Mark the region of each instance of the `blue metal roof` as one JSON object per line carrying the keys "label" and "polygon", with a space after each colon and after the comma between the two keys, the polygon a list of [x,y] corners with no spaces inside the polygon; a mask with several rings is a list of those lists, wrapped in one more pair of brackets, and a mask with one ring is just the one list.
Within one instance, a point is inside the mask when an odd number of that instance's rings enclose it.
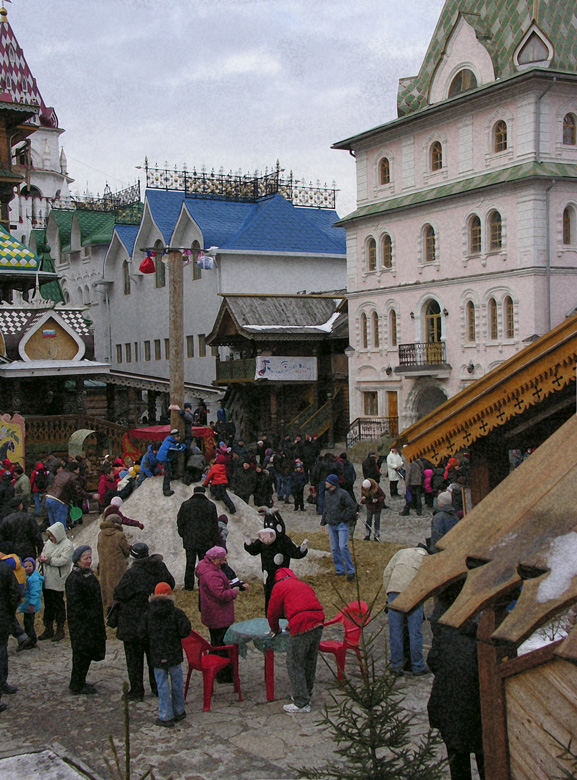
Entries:
{"label": "blue metal roof", "polygon": [[339,219],[335,210],[296,207],[278,193],[256,203],[197,198],[185,198],[182,192],[158,190],[147,190],[145,196],[150,208],[152,216],[168,245],[183,204],[202,232],[205,248],[212,246],[230,250],[333,254],[346,254],[344,229],[330,226]]}
{"label": "blue metal roof", "polygon": [[132,256],[133,251],[136,238],[140,228],[140,225],[126,225],[116,224],[115,227],[116,232],[119,238],[127,250],[129,256]]}

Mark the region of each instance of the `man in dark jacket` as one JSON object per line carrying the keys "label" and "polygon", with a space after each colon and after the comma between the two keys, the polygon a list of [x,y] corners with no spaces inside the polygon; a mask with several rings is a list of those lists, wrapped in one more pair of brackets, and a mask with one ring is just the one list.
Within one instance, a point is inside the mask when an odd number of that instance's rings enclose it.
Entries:
{"label": "man in dark jacket", "polygon": [[459,522],[459,517],[455,508],[452,504],[452,496],[450,492],[446,491],[439,494],[437,500],[438,510],[434,513],[431,525],[431,548],[432,552],[437,552],[436,546],[439,540],[455,525]]}
{"label": "man in dark jacket", "polygon": [[158,690],[150,657],[149,644],[144,632],[143,619],[148,610],[149,597],[160,582],[166,582],[174,589],[175,581],[159,554],[149,555],[149,547],[140,541],[131,547],[131,556],[135,559],[114,590],[113,598],[120,603],[117,634],[117,638],[123,641],[130,687],[128,699],[132,701],[142,701],[144,697],[143,672],[145,654],[147,659],[150,685],[154,695]]}
{"label": "man in dark jacket", "polygon": [[202,485],[194,488],[192,497],[182,503],[177,516],[177,530],[183,541],[183,545],[186,555],[186,566],[184,584],[184,590],[193,590],[195,581],[195,570],[197,559],[202,561],[208,549],[218,544],[218,512],[215,504],[207,498],[205,489]]}
{"label": "man in dark jacket", "polygon": [[11,500],[9,507],[11,512],[0,522],[0,542],[8,541],[13,543],[15,553],[23,560],[28,557],[36,559],[41,554],[44,544],[38,523],[28,512],[23,511],[22,499],[18,497]]}
{"label": "man in dark jacket", "polygon": [[365,459],[362,463],[362,471],[364,479],[373,479],[378,484],[380,483],[381,473],[378,463],[378,454],[374,451],[370,451]]}
{"label": "man in dark jacket", "polygon": [[[16,688],[7,684],[8,670],[8,652],[7,645],[15,615],[16,609],[21,600],[21,594],[19,586],[10,563],[14,559],[5,559],[5,562],[0,562],[0,699],[3,693],[16,693]],[[0,700],[0,712],[6,709],[7,705]]]}
{"label": "man in dark jacket", "polygon": [[287,668],[291,685],[293,703],[284,705],[283,709],[288,713],[309,713],[314,684],[319,646],[321,639],[325,615],[312,587],[296,578],[292,570],[288,568],[279,568],[275,575],[275,583],[267,612],[267,618],[272,631],[276,634],[280,632],[279,618],[283,615],[287,617],[290,640],[287,650]]}
{"label": "man in dark jacket", "polygon": [[337,475],[329,474],[325,482],[326,487],[321,525],[323,531],[328,524],[331,551],[337,576],[347,575],[347,579],[351,581],[355,579],[355,571],[348,545],[349,525],[356,522],[357,512],[357,504],[346,491],[339,487],[339,481]]}
{"label": "man in dark jacket", "polygon": [[417,515],[422,515],[422,493],[424,477],[424,463],[418,458],[409,463],[406,470],[405,479],[405,483],[409,491],[410,497],[410,501],[406,492],[405,499],[405,506],[400,515],[405,516],[409,516],[411,505],[415,506]]}
{"label": "man in dark jacket", "polygon": [[84,490],[79,474],[80,464],[75,460],[68,463],[65,468],[58,471],[47,491],[46,498],[46,508],[50,525],[60,521],[66,528],[69,509],[72,503],[80,507],[85,500],[93,498],[98,499],[98,493],[91,495]]}

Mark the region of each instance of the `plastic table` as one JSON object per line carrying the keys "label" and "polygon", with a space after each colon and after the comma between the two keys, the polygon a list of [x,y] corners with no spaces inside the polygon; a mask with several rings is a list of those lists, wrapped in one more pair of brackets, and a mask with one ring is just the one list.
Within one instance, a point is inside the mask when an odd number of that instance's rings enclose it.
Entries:
{"label": "plastic table", "polygon": [[[264,672],[267,701],[274,701],[274,655],[275,651],[286,653],[290,636],[287,630],[273,637],[270,633],[270,627],[267,618],[258,618],[237,623],[229,627],[223,640],[224,644],[238,644],[240,657],[246,658],[247,652],[247,646],[251,641],[255,647],[264,654]],[[283,619],[279,622],[282,629],[286,629],[288,621]]]}

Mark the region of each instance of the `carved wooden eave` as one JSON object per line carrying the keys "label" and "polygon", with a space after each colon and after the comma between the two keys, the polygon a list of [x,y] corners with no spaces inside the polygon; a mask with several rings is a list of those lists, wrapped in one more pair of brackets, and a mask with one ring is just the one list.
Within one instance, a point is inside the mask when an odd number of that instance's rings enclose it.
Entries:
{"label": "carved wooden eave", "polygon": [[[395,599],[394,608],[405,613],[458,580],[464,584],[457,599],[440,621],[459,629],[484,610],[517,598],[517,603],[492,634],[492,641],[517,646],[553,616],[577,601],[577,563],[574,552],[577,544],[577,519],[574,509],[574,497],[577,478],[577,417],[573,416],[441,539],[437,545],[440,552],[424,560],[418,574],[406,590]],[[577,663],[577,628],[556,647],[555,654]]]}
{"label": "carved wooden eave", "polygon": [[572,315],[555,328],[488,373],[411,426],[403,431],[397,442],[398,447],[404,446],[403,453],[408,459],[423,457],[435,461],[469,447],[476,441],[575,381],[575,370],[577,362],[577,315]]}

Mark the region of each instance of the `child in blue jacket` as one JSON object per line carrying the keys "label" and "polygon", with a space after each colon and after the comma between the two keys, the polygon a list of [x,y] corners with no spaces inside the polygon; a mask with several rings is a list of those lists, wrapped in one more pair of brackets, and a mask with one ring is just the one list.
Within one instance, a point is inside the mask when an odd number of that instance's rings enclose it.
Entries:
{"label": "child in blue jacket", "polygon": [[35,618],[35,613],[42,609],[42,589],[44,578],[38,571],[36,567],[36,561],[30,557],[24,559],[23,564],[26,574],[27,580],[23,600],[18,607],[18,611],[23,613],[24,617],[24,629],[29,638],[30,642],[23,642],[17,646],[17,652],[23,649],[31,649],[37,645],[37,637],[34,626]]}

